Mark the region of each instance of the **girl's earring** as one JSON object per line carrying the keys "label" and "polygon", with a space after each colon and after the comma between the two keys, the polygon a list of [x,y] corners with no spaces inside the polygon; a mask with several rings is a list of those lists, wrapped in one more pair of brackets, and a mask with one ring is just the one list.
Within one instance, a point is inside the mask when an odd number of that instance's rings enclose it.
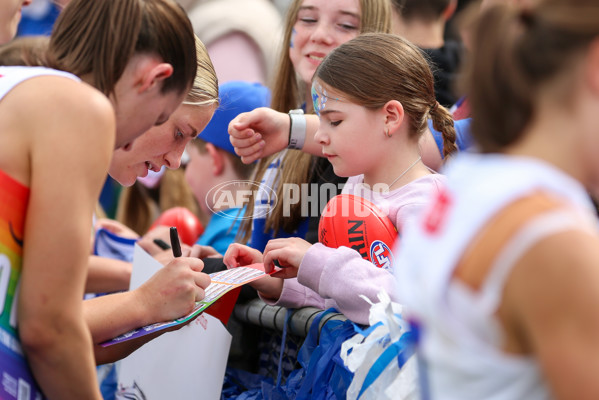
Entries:
{"label": "girl's earring", "polygon": [[385,128],[385,132],[384,130],[386,136],[389,138],[393,137],[392,136],[389,131],[389,128]]}

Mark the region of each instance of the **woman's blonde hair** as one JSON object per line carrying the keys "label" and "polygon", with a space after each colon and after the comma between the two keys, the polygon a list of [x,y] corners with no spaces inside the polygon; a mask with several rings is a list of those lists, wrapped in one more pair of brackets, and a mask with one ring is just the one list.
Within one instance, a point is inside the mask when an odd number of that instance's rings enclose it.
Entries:
{"label": "woman's blonde hair", "polygon": [[219,85],[215,69],[204,44],[198,37],[194,35],[195,39],[197,62],[197,69],[193,84],[191,88],[184,99],[183,104],[203,106],[208,105],[213,105],[216,109],[219,104]]}

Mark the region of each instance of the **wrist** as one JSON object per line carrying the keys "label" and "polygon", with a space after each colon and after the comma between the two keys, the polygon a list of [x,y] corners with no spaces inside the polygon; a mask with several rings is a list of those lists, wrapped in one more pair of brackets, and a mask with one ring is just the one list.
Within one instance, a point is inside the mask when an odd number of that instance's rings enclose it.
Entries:
{"label": "wrist", "polygon": [[290,120],[288,145],[287,146],[288,148],[301,150],[304,145],[306,134],[306,118],[304,114],[302,109],[296,109],[294,110],[290,110],[288,114]]}
{"label": "wrist", "polygon": [[264,300],[268,300],[272,302],[277,302],[282,294],[284,283],[284,279],[270,276],[267,276],[260,279],[254,281],[249,284],[259,293],[259,294]]}
{"label": "wrist", "polygon": [[124,293],[130,293],[129,300],[130,300],[131,318],[135,321],[137,327],[146,325],[157,322],[153,314],[155,311],[152,301],[154,300],[146,290],[146,287],[143,285],[135,289]]}

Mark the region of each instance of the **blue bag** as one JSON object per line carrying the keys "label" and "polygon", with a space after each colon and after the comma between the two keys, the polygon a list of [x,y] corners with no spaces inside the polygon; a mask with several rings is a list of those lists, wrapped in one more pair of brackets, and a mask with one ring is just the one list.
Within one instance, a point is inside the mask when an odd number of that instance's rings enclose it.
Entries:
{"label": "blue bag", "polygon": [[[260,380],[257,375],[235,370],[227,370],[224,389],[220,399],[255,400],[285,400],[289,399],[302,400],[310,399],[317,400],[337,400],[345,399],[345,395],[354,375],[345,367],[340,355],[341,346],[344,341],[355,335],[357,325],[350,321],[330,320],[326,321],[319,332],[320,323],[323,318],[337,311],[332,308],[321,313],[314,319],[298,355],[299,368],[290,373],[285,383],[281,385],[281,363],[279,363],[277,382],[273,382],[272,379],[264,377]],[[230,387],[233,381],[247,389],[241,394]],[[287,322],[283,330],[282,349],[286,338]]]}

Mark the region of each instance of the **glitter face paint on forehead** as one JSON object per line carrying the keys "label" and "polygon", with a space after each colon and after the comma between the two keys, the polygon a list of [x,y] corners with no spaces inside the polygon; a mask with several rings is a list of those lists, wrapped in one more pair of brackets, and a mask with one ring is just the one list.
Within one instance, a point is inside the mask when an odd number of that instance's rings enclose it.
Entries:
{"label": "glitter face paint on forehead", "polygon": [[318,81],[314,81],[312,85],[311,92],[314,110],[317,115],[320,116],[320,114],[325,107],[328,101],[341,101],[341,98],[329,97],[327,91]]}

